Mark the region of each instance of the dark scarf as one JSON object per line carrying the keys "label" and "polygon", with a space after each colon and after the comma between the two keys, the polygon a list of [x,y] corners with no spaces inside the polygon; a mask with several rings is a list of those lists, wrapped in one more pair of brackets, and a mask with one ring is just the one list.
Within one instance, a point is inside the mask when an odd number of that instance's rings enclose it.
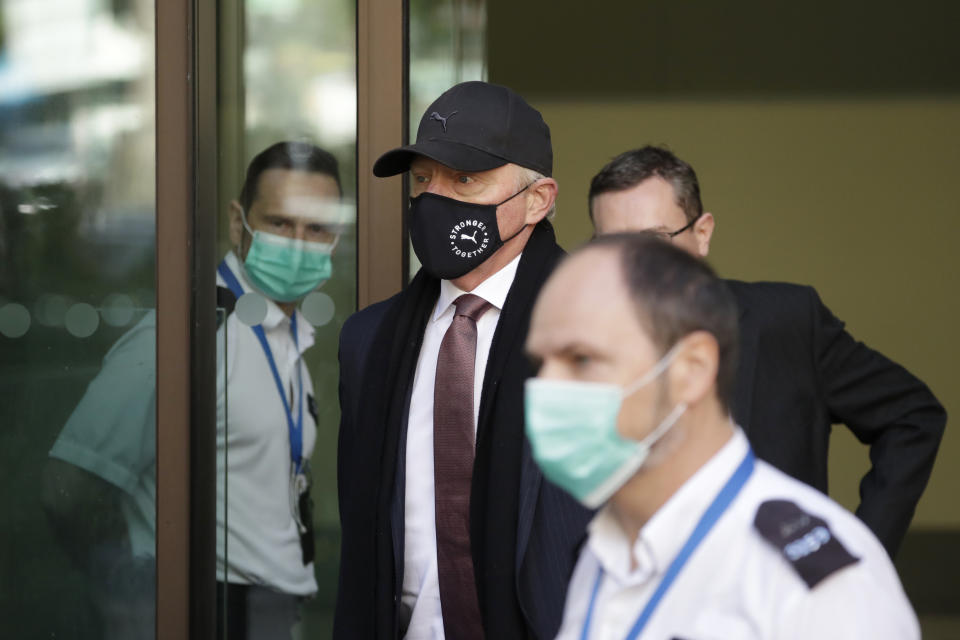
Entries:
{"label": "dark scarf", "polygon": [[[536,226],[524,250],[513,282],[501,312],[488,359],[481,399],[471,501],[471,542],[481,610],[487,638],[526,638],[529,634],[517,599],[515,567],[520,470],[523,444],[523,379],[531,372],[523,351],[531,311],[537,292],[564,252],[556,243],[551,223],[543,221]],[[371,347],[363,382],[365,401],[360,411],[357,427],[358,442],[365,449],[370,466],[361,486],[352,486],[349,491],[359,499],[377,505],[370,524],[373,537],[368,548],[376,554],[371,579],[375,581],[371,617],[386,618],[381,612],[393,610],[394,624],[376,629],[376,638],[395,638],[400,576],[396,575],[390,513],[397,467],[400,436],[407,418],[408,402],[425,327],[439,294],[439,280],[420,271],[385,313]]]}

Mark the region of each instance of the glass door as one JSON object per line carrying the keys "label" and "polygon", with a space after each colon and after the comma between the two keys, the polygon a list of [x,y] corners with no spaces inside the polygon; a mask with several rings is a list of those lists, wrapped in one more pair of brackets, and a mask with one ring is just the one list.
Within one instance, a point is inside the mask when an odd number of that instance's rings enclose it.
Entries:
{"label": "glass door", "polygon": [[0,636],[12,638],[152,638],[154,634],[156,457],[155,436],[155,210],[154,3],[148,0],[0,0],[0,487],[4,523],[0,530]]}
{"label": "glass door", "polygon": [[[415,139],[421,116],[429,105],[448,88],[461,82],[476,80],[487,81],[486,49],[486,32],[487,10],[486,0],[450,0],[442,3],[429,0],[409,0],[408,73],[408,110],[410,138]],[[408,278],[412,278],[421,267],[411,245],[408,249]]]}
{"label": "glass door", "polygon": [[340,325],[356,307],[356,146],[357,132],[356,5],[348,0],[246,0],[218,4],[218,262],[218,291],[228,299],[225,322],[219,330],[225,353],[218,354],[217,496],[217,569],[219,638],[254,632],[270,638],[321,638],[330,636],[337,581],[339,538],[336,481],[336,451],[339,420],[337,350]]}

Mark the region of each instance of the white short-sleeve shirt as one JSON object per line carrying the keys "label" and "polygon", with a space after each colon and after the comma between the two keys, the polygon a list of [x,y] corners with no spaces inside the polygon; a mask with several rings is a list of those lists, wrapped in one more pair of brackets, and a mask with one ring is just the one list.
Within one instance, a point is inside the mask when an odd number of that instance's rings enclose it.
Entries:
{"label": "white short-sleeve shirt", "polygon": [[[312,563],[304,566],[299,534],[290,503],[291,454],[285,410],[261,344],[252,329],[231,313],[217,331],[217,578],[236,583],[263,585],[288,594],[307,595],[318,590]],[[155,553],[156,474],[155,417],[156,399],[155,366],[156,318],[152,310],[110,349],[101,367],[49,453],[96,475],[124,491],[121,502],[134,556],[153,557]],[[298,411],[297,374],[302,374],[304,403],[314,392],[309,372],[300,355],[314,344],[314,329],[298,310],[298,341],[293,340],[290,320],[274,302],[267,300],[267,315],[262,324],[295,417]],[[303,407],[303,457],[310,458],[316,438],[316,424],[308,407]],[[246,293],[253,290],[233,252],[224,259]],[[218,285],[226,286],[218,274]]]}
{"label": "white short-sleeve shirt", "polygon": [[155,357],[156,329],[156,312],[151,310],[113,345],[104,358],[101,370],[90,384],[61,431],[49,454],[98,476],[121,490],[120,506],[126,523],[132,552],[135,557],[155,557],[156,473],[156,361]]}
{"label": "white short-sleeve shirt", "polygon": [[[217,423],[217,444],[218,502],[217,517],[218,579],[225,574],[229,583],[264,585],[288,594],[307,595],[316,592],[317,586],[312,563],[303,565],[299,533],[290,504],[291,459],[289,430],[284,407],[263,349],[254,331],[233,313],[218,330]],[[302,376],[304,403],[314,392],[309,372],[301,356],[314,342],[314,327],[297,311],[297,342],[293,340],[290,318],[272,301],[267,300],[267,314],[262,324],[295,420],[299,410],[297,370]],[[305,458],[311,457],[316,437],[316,425],[308,406],[303,406],[302,453]],[[245,292],[256,291],[245,276],[237,257],[231,252],[224,259]],[[218,273],[218,285],[225,285]]]}
{"label": "white short-sleeve shirt", "polygon": [[[753,473],[731,505],[698,546],[653,613],[639,638],[715,640],[800,640],[809,638],[847,640],[919,640],[919,625],[886,551],[863,523],[827,497],[757,459]],[[608,508],[603,508],[589,525],[589,537],[573,573],[559,639],[580,639],[598,574],[603,570],[588,636],[592,639],[624,639],[700,518],[749,450],[746,438],[739,428],[729,442],[673,495],[643,528],[632,545]],[[774,500],[793,502],[801,511],[825,521],[830,534],[858,561],[835,570],[810,588],[781,548],[763,537],[753,523],[761,504]],[[797,553],[802,556],[816,553],[819,542]],[[631,571],[630,554],[637,563]]]}

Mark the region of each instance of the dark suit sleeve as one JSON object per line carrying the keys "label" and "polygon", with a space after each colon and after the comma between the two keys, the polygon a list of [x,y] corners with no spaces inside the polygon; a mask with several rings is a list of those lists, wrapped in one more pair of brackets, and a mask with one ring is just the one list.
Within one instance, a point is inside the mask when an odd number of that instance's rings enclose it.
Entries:
{"label": "dark suit sleeve", "polygon": [[363,378],[371,347],[389,300],[371,306],[350,316],[344,324],[340,334],[339,353],[340,372],[339,391],[341,418],[338,437],[337,473],[338,503],[341,526],[341,551],[333,635],[337,638],[360,638],[373,637],[373,618],[369,612],[370,599],[366,594],[373,592],[373,585],[366,583],[362,577],[366,575],[365,564],[371,562],[368,550],[356,548],[357,530],[363,526],[356,514],[364,508],[353,496],[356,490],[351,492],[358,474],[371,472],[361,460],[363,442],[357,442],[357,419],[363,396]]}
{"label": "dark suit sleeve", "polygon": [[349,480],[348,475],[351,470],[351,447],[358,413],[363,395],[362,391],[363,377],[371,346],[387,308],[394,298],[373,304],[348,317],[341,330],[338,355],[340,376],[338,389],[341,413],[341,417],[338,438],[338,491],[342,517],[345,489]]}
{"label": "dark suit sleeve", "polygon": [[946,422],[946,412],[924,383],[901,366],[854,339],[844,328],[844,324],[830,312],[813,289],[808,288],[813,316],[819,382],[833,423],[845,423],[862,443],[869,444],[872,467],[860,483],[861,503],[856,513],[879,538],[891,556],[896,553],[910,523],[917,503],[928,481]]}
{"label": "dark suit sleeve", "polygon": [[357,360],[356,347],[356,338],[350,339],[353,332],[352,322],[356,316],[351,316],[345,323],[341,331],[338,354],[340,376],[339,380],[338,391],[341,414],[338,436],[337,474],[338,486],[338,502],[340,506],[342,520],[342,508],[344,503],[345,467],[349,457],[344,448],[349,446],[355,418],[356,404],[355,398],[359,387],[360,364]]}

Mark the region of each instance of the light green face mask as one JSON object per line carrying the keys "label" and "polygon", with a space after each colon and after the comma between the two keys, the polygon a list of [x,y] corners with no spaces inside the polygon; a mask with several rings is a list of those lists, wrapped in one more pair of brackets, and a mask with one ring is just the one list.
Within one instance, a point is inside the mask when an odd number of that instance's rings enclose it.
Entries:
{"label": "light green face mask", "polygon": [[534,458],[547,478],[568,492],[588,508],[596,508],[612,496],[645,462],[652,446],[676,421],[686,410],[686,404],[677,405],[641,442],[622,438],[617,429],[617,421],[623,399],[655,379],[667,369],[676,352],[676,345],[646,374],[625,389],[618,385],[532,378],[527,380],[525,388],[525,407],[526,431]]}
{"label": "light green face mask", "polygon": [[246,274],[253,284],[271,299],[280,302],[293,302],[311,292],[332,276],[331,255],[337,243],[318,243],[295,239],[250,229],[243,213],[243,223],[253,239],[244,262]]}

